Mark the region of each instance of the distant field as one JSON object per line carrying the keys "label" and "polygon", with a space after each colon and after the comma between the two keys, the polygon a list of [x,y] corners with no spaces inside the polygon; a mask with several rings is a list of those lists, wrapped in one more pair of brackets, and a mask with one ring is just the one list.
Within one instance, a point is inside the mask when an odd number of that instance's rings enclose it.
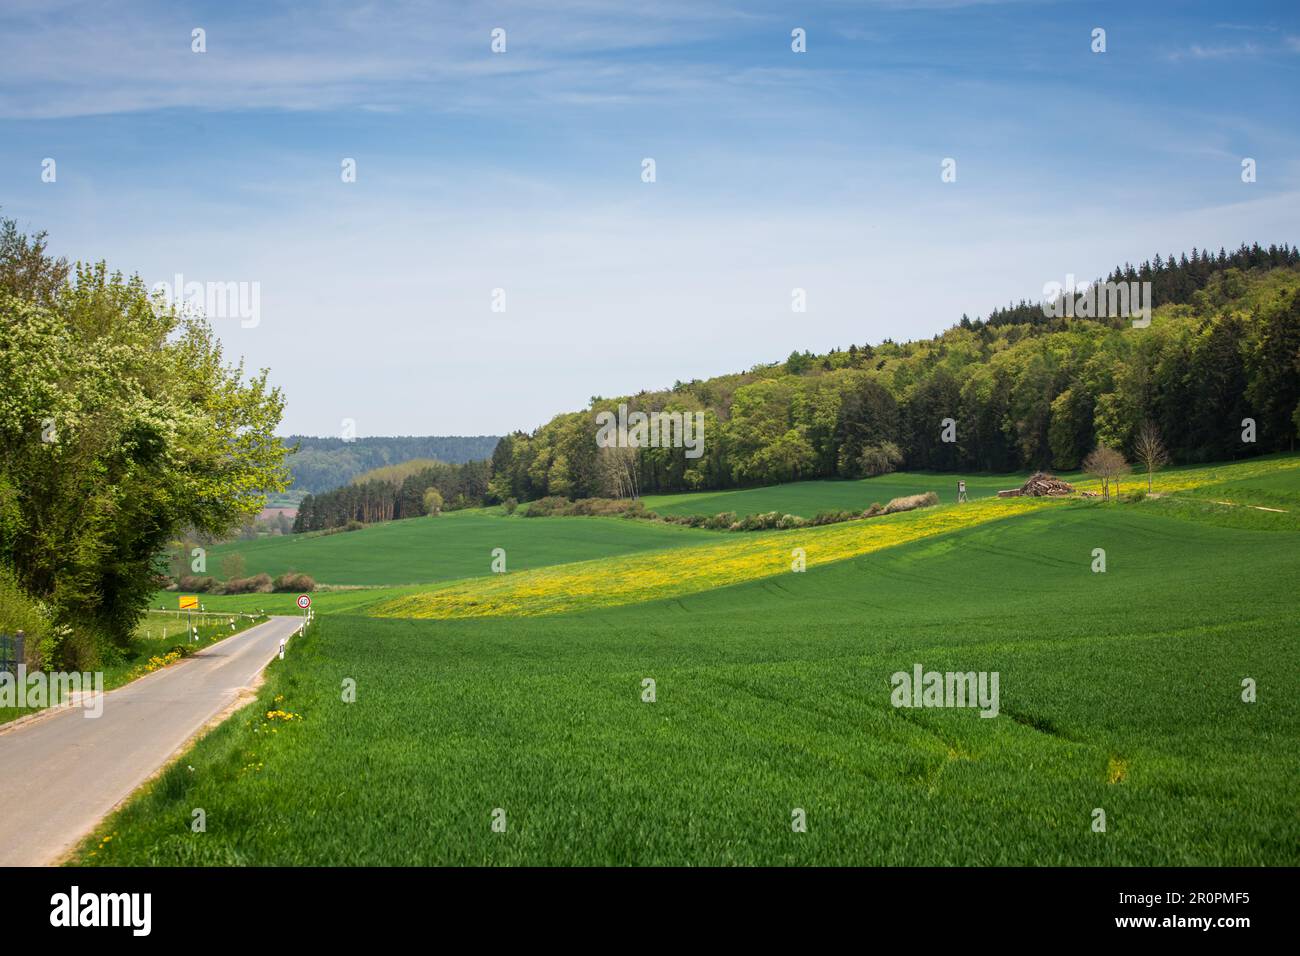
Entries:
{"label": "distant field", "polygon": [[507,570],[522,570],[562,563],[693,544],[718,533],[619,518],[581,518],[554,524],[552,519],[506,517],[477,511],[395,521],[369,526],[363,530],[326,535],[293,535],[232,542],[212,548],[207,557],[209,573],[217,573],[226,554],[237,553],[244,557],[246,574],[268,573],[273,576],[292,570],[309,574],[321,584],[390,585],[434,582],[489,573],[494,548],[506,549]]}
{"label": "distant field", "polygon": [[[985,523],[1006,520],[1028,510],[1112,507],[1097,499],[985,498],[979,500],[831,525],[761,533],[738,532],[676,550],[666,557],[655,552],[542,568],[514,575],[471,578],[422,591],[417,589],[368,608],[375,616],[421,618],[536,615],[652,600],[783,574],[789,569],[796,548],[802,549],[809,566],[892,548],[919,539],[950,535]],[[1162,474],[1156,487],[1169,489],[1170,501],[1208,486],[1243,500],[1251,498],[1254,481],[1267,480],[1272,493],[1300,500],[1300,458],[1293,457],[1175,470]],[[1272,528],[1290,527],[1291,515],[1252,512]],[[1129,480],[1128,491],[1137,491],[1140,485]],[[799,487],[789,484],[772,490],[783,491]],[[529,519],[563,521],[584,519]]]}
{"label": "distant field", "polygon": [[944,503],[956,501],[958,478],[966,477],[968,498],[994,496],[998,490],[1019,487],[1028,475],[1021,474],[999,476],[981,475],[966,476],[944,473],[898,472],[876,478],[856,480],[817,480],[740,490],[644,496],[643,500],[647,509],[666,515],[713,514],[730,511],[742,515],[775,511],[812,518],[818,511],[836,509],[866,510],[872,503],[886,504],[892,498],[934,490]]}
{"label": "distant field", "polygon": [[[934,490],[942,503],[956,502],[958,480],[965,479],[969,499],[993,496],[1000,490],[1018,488],[1029,476],[1027,472],[1000,475],[917,472],[898,472],[875,478],[855,480],[817,480],[748,489],[644,496],[645,508],[664,515],[713,514],[730,511],[740,515],[777,511],[810,518],[823,509],[867,509],[874,501],[884,505],[892,498]],[[1239,477],[1231,479],[1253,504],[1288,496],[1295,503],[1300,492],[1294,479],[1294,469],[1300,466],[1300,456],[1273,455],[1236,463],[1207,466],[1181,466],[1157,471],[1152,490],[1187,490],[1189,478],[1196,484],[1213,483],[1213,475],[1221,472],[1224,476],[1260,473],[1247,487]],[[1098,481],[1079,472],[1061,472],[1057,475],[1082,490],[1100,490]],[[1135,473],[1122,479],[1121,490],[1126,493],[1146,488],[1146,475]]]}
{"label": "distant field", "polygon": [[[1284,516],[1168,499],[1134,504],[1035,507],[1004,519],[796,573],[651,603],[545,617],[420,621],[326,616],[271,669],[258,703],[215,731],[88,841],[78,862],[109,865],[418,864],[943,864],[1300,865],[1300,819],[1294,811],[1300,729],[1300,647],[1294,639],[1298,536]],[[890,704],[890,675],[918,664],[941,671],[996,671],[1000,677],[1000,715],[986,720],[971,709],[898,709]],[[287,725],[264,719],[271,706],[303,716]],[[206,808],[207,833],[189,832],[190,811]],[[338,687],[348,676],[357,682],[356,703],[342,703]],[[1244,677],[1258,680],[1258,702],[1241,702]],[[1094,548],[1107,551],[1107,573],[1091,572]],[[807,833],[791,832],[793,809],[806,812]],[[656,703],[641,702],[644,678],[656,680]],[[1107,833],[1091,831],[1095,807],[1107,814]],[[507,833],[489,828],[496,807],[506,812]]]}

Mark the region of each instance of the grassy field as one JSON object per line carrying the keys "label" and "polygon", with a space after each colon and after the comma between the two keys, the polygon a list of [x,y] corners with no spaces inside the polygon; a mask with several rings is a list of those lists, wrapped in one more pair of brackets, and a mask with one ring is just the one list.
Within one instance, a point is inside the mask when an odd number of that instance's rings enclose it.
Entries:
{"label": "grassy field", "polygon": [[[1293,793],[1300,766],[1294,595],[1300,572],[1300,471],[1286,458],[1260,473],[1258,463],[1185,473],[1186,493],[1134,503],[1033,504],[849,556],[748,580],[634,605],[588,601],[581,611],[471,619],[378,619],[337,605],[271,670],[257,703],[219,728],[86,842],[78,861],[96,864],[1128,864],[1137,865],[1300,864],[1300,824]],[[987,720],[972,709],[902,709],[890,705],[890,676],[920,663],[926,670],[998,673],[1001,713]],[[1234,503],[1254,495],[1279,496],[1292,510],[1270,513]],[[626,563],[649,555],[609,559],[603,580],[616,589]],[[925,512],[873,520],[901,527],[927,520]],[[188,830],[194,806],[207,810],[207,833]],[[1258,682],[1258,701],[1242,702],[1244,678]],[[791,832],[795,809],[806,812],[807,833]],[[643,679],[656,681],[656,702],[642,702]],[[356,702],[340,699],[345,678],[356,680]],[[1106,573],[1092,571],[1096,548],[1106,551]],[[669,577],[681,551],[658,555]],[[1091,829],[1097,807],[1106,812],[1106,833]],[[492,814],[504,810],[507,831],[492,832]],[[737,548],[762,535],[735,534],[725,542]],[[266,717],[272,709],[301,716],[287,721]],[[543,526],[589,519],[537,519]]]}
{"label": "grassy field", "polygon": [[776,511],[811,518],[819,511],[832,509],[865,510],[873,503],[886,504],[892,498],[934,490],[945,503],[956,501],[958,478],[965,478],[970,499],[994,496],[998,490],[1019,487],[1025,480],[1025,474],[964,476],[948,473],[898,472],[874,478],[857,480],[815,480],[748,489],[644,496],[643,500],[647,509],[664,515],[715,514],[729,511],[741,515]]}
{"label": "grassy field", "polygon": [[234,552],[244,557],[246,574],[268,573],[273,576],[292,570],[308,574],[320,583],[350,585],[394,585],[434,582],[489,573],[494,548],[504,548],[509,570],[521,570],[562,563],[693,544],[716,533],[620,518],[586,518],[580,523],[547,524],[546,519],[528,519],[475,512],[380,523],[357,531],[327,535],[283,536],[232,542],[212,548],[207,559],[210,574],[219,571],[223,557]]}
{"label": "grassy field", "polygon": [[[943,503],[956,502],[958,479],[966,480],[969,499],[992,497],[1000,490],[1020,487],[1028,475],[1020,474],[995,475],[916,472],[899,472],[875,478],[837,481],[819,480],[748,489],[644,496],[645,507],[662,515],[716,514],[729,511],[741,515],[776,511],[810,518],[823,509],[865,509],[873,503],[886,504],[891,498],[934,491]],[[1273,455],[1235,464],[1215,466],[1180,466],[1156,472],[1153,491],[1180,489],[1186,485],[1190,476],[1197,485],[1212,480],[1211,475],[1223,470],[1226,476],[1258,471],[1260,491],[1270,488],[1285,497],[1291,479],[1278,466],[1296,467],[1296,457]],[[1058,475],[1082,490],[1099,490],[1098,481],[1079,472],[1063,472]],[[1145,475],[1125,476],[1121,488],[1127,492],[1147,487]]]}

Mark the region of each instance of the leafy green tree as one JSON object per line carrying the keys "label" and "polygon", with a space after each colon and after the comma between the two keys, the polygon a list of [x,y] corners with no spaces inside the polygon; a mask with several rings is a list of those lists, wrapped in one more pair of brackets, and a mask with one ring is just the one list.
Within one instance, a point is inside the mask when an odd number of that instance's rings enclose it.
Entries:
{"label": "leafy green tree", "polygon": [[1252,373],[1247,392],[1249,404],[1259,422],[1260,438],[1269,448],[1295,450],[1296,427],[1290,421],[1292,411],[1300,401],[1300,290],[1266,307],[1263,314],[1258,342],[1251,352]]}
{"label": "leafy green tree", "polygon": [[267,492],[283,491],[288,481],[282,443],[273,435],[284,405],[280,392],[268,385],[266,370],[249,376],[241,364],[228,365],[207,323],[156,306],[138,278],[126,279],[100,265],[80,265],[52,297],[44,290],[10,286],[0,293],[0,559],[13,567],[24,590],[49,604],[55,620],[72,628],[76,638],[62,648],[70,664],[92,662],[106,642],[125,645],[165,566],[164,548],[187,527],[203,535],[226,535],[257,515]]}

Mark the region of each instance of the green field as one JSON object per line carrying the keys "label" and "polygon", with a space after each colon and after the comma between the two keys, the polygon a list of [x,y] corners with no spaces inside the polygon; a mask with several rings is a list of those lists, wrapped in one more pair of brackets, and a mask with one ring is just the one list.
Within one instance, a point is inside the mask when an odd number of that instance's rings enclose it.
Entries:
{"label": "green field", "polygon": [[715,514],[729,511],[741,515],[778,511],[810,518],[823,509],[865,510],[873,503],[885,504],[892,498],[933,491],[946,503],[956,501],[958,478],[966,478],[968,498],[993,496],[1000,490],[1019,487],[1025,481],[1026,475],[959,475],[948,473],[899,472],[874,478],[854,480],[818,480],[747,489],[644,496],[645,507],[662,515]]}
{"label": "green field", "polygon": [[[1176,494],[1134,503],[1045,502],[990,520],[853,557],[663,600],[548,615],[436,620],[377,619],[356,614],[363,602],[334,605],[271,669],[257,703],[219,728],[86,842],[78,861],[99,864],[951,864],[1300,865],[1300,822],[1293,795],[1300,772],[1300,650],[1295,641],[1294,587],[1300,578],[1300,467],[1288,459],[1183,473]],[[985,720],[973,709],[905,709],[890,705],[890,675],[919,663],[927,670],[998,673],[1001,713]],[[1213,503],[1262,496],[1283,500],[1287,514]],[[559,529],[594,527],[590,518],[509,520]],[[645,558],[634,554],[605,561],[609,582]],[[188,830],[194,806],[207,810],[207,833]],[[871,520],[902,525],[931,520],[915,513]],[[1242,702],[1244,678],[1257,681],[1258,701]],[[655,703],[641,701],[644,677],[657,682]],[[356,680],[356,703],[340,700],[345,678]],[[790,829],[794,809],[806,811],[807,833]],[[288,723],[265,718],[271,708],[302,715]],[[1092,832],[1095,808],[1106,811],[1107,832]],[[506,811],[506,833],[490,828],[495,808]],[[1091,570],[1096,548],[1106,551],[1106,573]],[[319,595],[319,603],[348,599],[365,591]],[[663,551],[669,574],[678,551]]]}
{"label": "green field", "polygon": [[[664,515],[715,514],[729,511],[741,515],[778,511],[810,518],[823,509],[863,510],[873,503],[885,504],[892,498],[934,491],[944,504],[956,501],[958,479],[965,479],[970,500],[993,496],[1000,490],[1018,488],[1028,476],[1020,473],[1003,475],[918,472],[898,472],[874,478],[851,480],[818,480],[747,489],[644,496],[645,508]],[[1259,504],[1297,502],[1293,477],[1285,470],[1275,470],[1250,480],[1232,479],[1232,486],[1243,502]],[[1202,474],[1207,466],[1181,466],[1159,470],[1154,477],[1153,490],[1157,492],[1190,473]],[[1294,462],[1294,456],[1274,455],[1253,459],[1246,463],[1216,466],[1221,469],[1238,470]],[[1098,490],[1098,481],[1079,472],[1061,472],[1058,476],[1081,489]],[[1145,474],[1124,476],[1120,489],[1126,493],[1147,488]],[[1195,490],[1199,496],[1216,497],[1209,486]]]}
{"label": "green field", "polygon": [[289,535],[226,543],[210,549],[207,560],[210,574],[219,570],[223,557],[234,552],[244,557],[246,574],[268,573],[273,576],[292,570],[311,575],[319,584],[392,585],[435,582],[490,573],[493,548],[504,548],[509,571],[691,544],[718,533],[619,518],[585,518],[578,522],[551,523],[548,519],[527,519],[474,511],[374,524],[361,530],[327,535]]}

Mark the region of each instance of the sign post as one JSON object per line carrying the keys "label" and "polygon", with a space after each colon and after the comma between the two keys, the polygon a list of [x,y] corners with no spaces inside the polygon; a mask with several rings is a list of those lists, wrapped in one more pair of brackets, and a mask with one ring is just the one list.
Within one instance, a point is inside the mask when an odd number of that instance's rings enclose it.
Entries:
{"label": "sign post", "polygon": [[958,492],[957,503],[968,502],[966,487],[966,480],[958,480]]}
{"label": "sign post", "polygon": [[[198,607],[199,604],[197,596],[187,596],[183,595],[179,597],[179,609],[189,612]],[[192,625],[192,615],[187,613],[186,620],[187,642],[191,641],[196,637]]]}

